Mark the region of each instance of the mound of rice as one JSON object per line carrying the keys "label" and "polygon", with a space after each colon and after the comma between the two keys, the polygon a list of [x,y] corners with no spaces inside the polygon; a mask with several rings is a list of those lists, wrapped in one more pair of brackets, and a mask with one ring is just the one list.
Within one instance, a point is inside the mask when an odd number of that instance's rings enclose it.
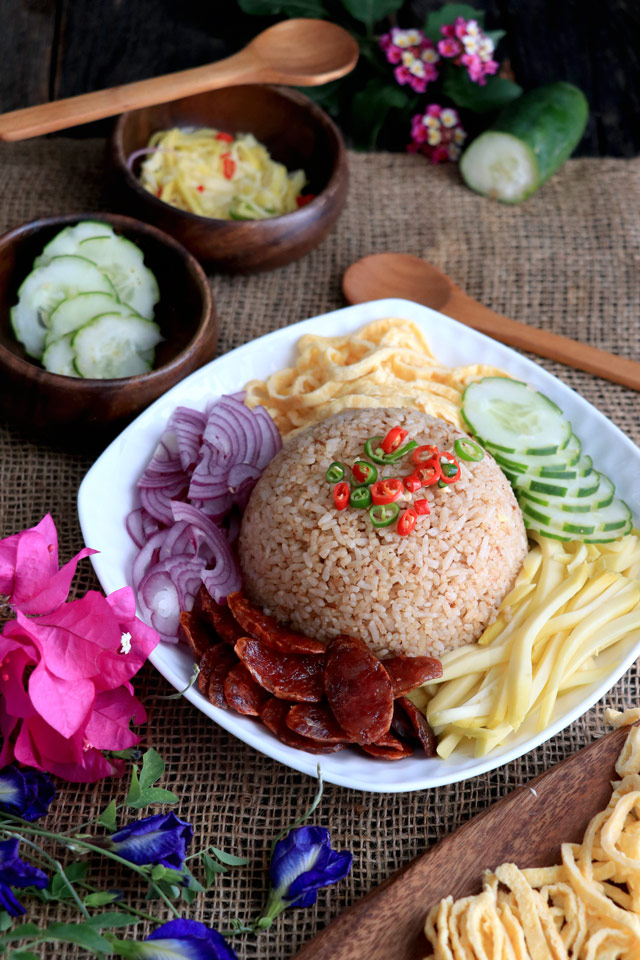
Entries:
{"label": "mound of rice", "polygon": [[[330,463],[337,460],[350,466],[363,455],[364,442],[400,423],[419,444],[434,443],[451,451],[454,439],[463,435],[457,428],[415,409],[349,409],[292,437],[270,463],[254,489],[243,518],[239,544],[245,593],[280,621],[315,638],[326,640],[343,633],[362,638],[376,654],[435,655],[477,639],[495,617],[497,606],[514,583],[528,549],[522,515],[507,480],[490,455],[478,462],[461,462],[461,479],[445,488],[430,487],[404,497],[404,506],[420,496],[429,499],[431,516],[419,516],[414,532],[401,538],[394,525],[383,529],[374,528],[366,511],[350,508],[338,512],[333,503],[332,486],[324,477]],[[395,469],[381,468],[381,475],[406,474],[412,469],[410,456]]]}

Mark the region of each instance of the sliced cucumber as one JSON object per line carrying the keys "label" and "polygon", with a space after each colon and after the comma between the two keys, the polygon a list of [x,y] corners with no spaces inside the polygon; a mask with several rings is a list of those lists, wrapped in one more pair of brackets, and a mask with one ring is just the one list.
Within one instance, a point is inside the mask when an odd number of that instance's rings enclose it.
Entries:
{"label": "sliced cucumber", "polygon": [[467,385],[463,395],[462,416],[476,436],[491,445],[493,449],[509,454],[521,453],[527,456],[550,456],[566,446],[571,436],[571,426],[555,403],[545,396],[526,384],[506,377],[489,377]]}
{"label": "sliced cucumber", "polygon": [[580,440],[572,433],[566,445],[552,454],[542,457],[537,454],[529,455],[521,453],[507,454],[485,441],[486,447],[501,466],[514,473],[519,474],[546,476],[553,475],[549,471],[562,471],[571,467],[579,461],[581,450]]}
{"label": "sliced cucumber", "polygon": [[47,344],[56,340],[82,327],[96,317],[106,313],[117,313],[124,316],[139,316],[129,305],[121,303],[113,294],[93,292],[82,292],[71,298],[64,300],[55,307],[49,318],[49,329],[46,335]]}
{"label": "sliced cucumber", "polygon": [[542,527],[560,535],[570,535],[574,540],[586,536],[603,537],[611,535],[608,539],[616,539],[623,534],[619,532],[629,527],[632,519],[630,509],[624,501],[616,498],[608,506],[590,511],[589,515],[568,516],[559,504],[554,503],[546,507],[531,504],[526,502],[521,503],[523,513],[527,518],[531,527],[537,528],[533,520]]}
{"label": "sliced cucumber", "polygon": [[84,240],[91,238],[113,236],[113,229],[109,224],[97,221],[82,221],[75,225],[67,227],[58,233],[45,247],[42,253],[34,262],[34,267],[45,265],[54,257],[66,255],[77,255],[79,244]]}
{"label": "sliced cucumber", "polygon": [[538,476],[542,478],[568,480],[583,478],[591,474],[593,470],[593,464],[590,456],[584,455],[573,464],[563,468],[552,465],[542,466],[537,472],[533,470],[530,471],[531,475]]}
{"label": "sliced cucumber", "polygon": [[469,187],[486,196],[508,203],[518,203],[530,196],[567,160],[582,136],[588,117],[588,105],[582,91],[567,82],[556,82],[529,91],[503,109],[492,126],[473,141],[461,158],[460,165],[461,174]]}
{"label": "sliced cucumber", "polygon": [[68,334],[50,343],[45,350],[42,357],[42,363],[45,369],[53,373],[66,376],[76,377],[80,376],[75,367],[75,352],[71,344],[72,334]]}
{"label": "sliced cucumber", "polygon": [[517,493],[518,497],[545,506],[549,506],[553,503],[563,511],[570,513],[589,513],[607,506],[614,500],[615,487],[609,478],[594,471],[595,489],[589,490],[583,488],[577,496],[572,496],[565,493],[560,495],[546,494],[534,491],[530,488],[518,488]]}
{"label": "sliced cucumber", "polygon": [[141,354],[154,348],[161,339],[160,331],[156,324],[143,318],[125,317],[113,313],[97,317],[72,335],[72,347],[76,355],[76,368],[83,377],[98,379],[120,378],[149,372],[150,365]]}
{"label": "sliced cucumber", "polygon": [[115,294],[114,287],[106,275],[91,260],[75,255],[54,256],[48,263],[33,270],[24,280],[18,292],[18,304],[11,309],[11,321],[16,338],[23,343],[28,354],[38,359],[42,356],[51,313],[60,302],[86,290]]}
{"label": "sliced cucumber", "polygon": [[[611,483],[606,477],[592,470],[587,476],[573,479],[555,479],[541,478],[530,474],[518,475],[515,484],[518,495],[528,493],[531,499],[554,497],[567,501],[573,499],[587,499],[598,492],[601,482]],[[611,492],[613,497],[613,484],[611,484]],[[546,500],[538,500],[538,502],[546,502]]]}
{"label": "sliced cucumber", "polygon": [[83,240],[79,246],[80,253],[96,264],[111,280],[120,301],[127,304],[143,317],[149,320],[153,318],[154,308],[159,298],[159,290],[155,275],[145,266],[142,250],[124,237],[115,235],[110,237],[100,237]]}

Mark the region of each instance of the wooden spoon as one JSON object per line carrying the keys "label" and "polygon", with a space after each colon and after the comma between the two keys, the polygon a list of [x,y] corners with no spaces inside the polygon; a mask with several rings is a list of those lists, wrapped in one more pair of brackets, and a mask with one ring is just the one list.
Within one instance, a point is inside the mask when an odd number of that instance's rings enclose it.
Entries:
{"label": "wooden spoon", "polygon": [[447,276],[425,260],[404,254],[386,253],[366,256],[348,268],[343,277],[343,292],[348,301],[355,304],[390,297],[401,297],[423,304],[506,344],[565,364],[640,391],[640,363],[526,324],[512,320],[493,311],[467,295]]}
{"label": "wooden spoon", "polygon": [[7,113],[0,116],[0,139],[9,141],[25,139],[112,116],[127,111],[170,101],[222,87],[253,83],[276,83],[298,86],[315,86],[343,76],[352,70],[358,59],[358,45],[346,30],[328,21],[302,18],[283,21],[270,27],[258,35],[241,51],[220,61],[199,67]]}

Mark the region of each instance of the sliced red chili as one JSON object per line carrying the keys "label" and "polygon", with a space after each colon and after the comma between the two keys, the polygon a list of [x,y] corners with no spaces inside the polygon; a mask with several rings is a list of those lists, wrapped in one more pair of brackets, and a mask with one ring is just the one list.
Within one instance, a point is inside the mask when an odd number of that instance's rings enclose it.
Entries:
{"label": "sliced red chili", "polygon": [[221,157],[223,165],[223,176],[227,179],[232,179],[235,172],[236,166],[235,160],[233,158],[230,153],[223,153]]}
{"label": "sliced red chili", "polygon": [[349,483],[345,481],[341,481],[334,486],[333,491],[333,495],[334,503],[338,510],[344,510],[348,506],[350,497],[350,488]]}
{"label": "sliced red chili", "polygon": [[417,447],[413,452],[413,461],[417,466],[421,466],[433,459],[438,457],[439,451],[438,445],[428,444]]}
{"label": "sliced red chili", "polygon": [[204,192],[205,188],[203,185],[198,185],[196,189],[197,189],[198,192]]}
{"label": "sliced red chili", "polygon": [[408,431],[398,426],[394,426],[387,434],[382,441],[381,446],[385,454],[390,454],[396,451],[407,436],[408,435]]}
{"label": "sliced red chili", "polygon": [[408,508],[400,515],[397,527],[397,531],[400,536],[407,536],[414,530],[417,520],[417,514],[415,510],[411,508]]}
{"label": "sliced red chili", "polygon": [[234,141],[234,136],[226,132],[219,132],[216,137],[217,140],[230,143]]}
{"label": "sliced red chili", "polygon": [[412,475],[410,475],[404,478],[404,484],[407,490],[413,493],[420,489],[422,485],[419,479]]}
{"label": "sliced red chili", "polygon": [[373,505],[385,505],[397,500],[400,495],[403,491],[403,482],[398,478],[387,478],[376,481],[371,488],[371,494]]}
{"label": "sliced red chili", "polygon": [[378,470],[374,465],[363,460],[359,460],[354,463],[352,470],[354,480],[359,484],[372,484],[378,479]]}
{"label": "sliced red chili", "polygon": [[461,471],[459,463],[456,457],[451,453],[447,451],[442,451],[439,456],[440,474],[440,478],[444,484],[451,484],[457,481],[461,475]]}
{"label": "sliced red chili", "polygon": [[418,515],[430,515],[430,507],[429,503],[427,499],[422,498],[417,500],[413,502],[413,507]]}
{"label": "sliced red chili", "polygon": [[438,460],[433,460],[416,468],[412,475],[414,479],[418,481],[420,486],[429,486],[435,484],[440,478],[440,466]]}
{"label": "sliced red chili", "polygon": [[298,208],[302,208],[315,199],[316,195],[314,194],[308,194],[306,195],[300,196],[296,199],[296,203]]}

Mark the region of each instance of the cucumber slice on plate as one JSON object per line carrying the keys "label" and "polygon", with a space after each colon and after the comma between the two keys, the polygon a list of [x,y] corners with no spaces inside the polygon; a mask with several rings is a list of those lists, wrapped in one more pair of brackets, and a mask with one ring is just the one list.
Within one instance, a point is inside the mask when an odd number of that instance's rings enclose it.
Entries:
{"label": "cucumber slice on plate", "polygon": [[145,266],[143,253],[134,243],[123,237],[115,235],[111,237],[98,237],[82,241],[79,246],[80,253],[96,264],[111,280],[120,301],[130,306],[139,314],[148,320],[152,319],[155,305],[159,298],[159,288],[154,274]]}
{"label": "cucumber slice on plate", "polygon": [[34,267],[45,265],[57,256],[70,255],[77,255],[79,244],[84,240],[96,237],[105,237],[114,235],[113,229],[109,224],[97,221],[82,221],[75,225],[67,227],[58,233],[44,248],[42,253],[34,262]]}
{"label": "cucumber slice on plate", "polygon": [[555,502],[546,507],[535,505],[525,502],[521,504],[523,514],[527,519],[528,525],[534,529],[544,528],[539,531],[545,535],[547,530],[562,536],[568,536],[572,539],[583,539],[588,536],[616,540],[631,529],[632,518],[630,509],[624,501],[615,498],[609,505],[599,509],[592,509],[588,515],[583,516],[579,514],[572,516],[563,511],[561,505]]}
{"label": "cucumber slice on plate", "polygon": [[589,491],[584,488],[576,496],[564,494],[556,496],[533,491],[531,487],[527,489],[517,488],[517,496],[524,499],[543,506],[548,506],[553,504],[563,511],[570,513],[589,513],[607,506],[614,500],[615,487],[611,480],[607,477],[594,471],[593,475],[595,479],[595,488]]}
{"label": "cucumber slice on plate", "polygon": [[82,327],[96,317],[106,313],[117,313],[123,316],[139,316],[131,307],[118,301],[114,294],[110,294],[94,292],[82,292],[71,298],[66,299],[59,303],[51,313],[49,320],[49,329],[46,335],[46,343],[48,344]]}
{"label": "cucumber slice on plate", "polygon": [[580,459],[581,447],[579,439],[572,433],[566,446],[558,450],[554,454],[543,457],[539,455],[527,455],[519,453],[507,454],[497,449],[491,444],[485,441],[486,447],[500,465],[512,473],[530,476],[556,476],[555,471],[563,473],[577,465]]}
{"label": "cucumber slice on plate", "polygon": [[42,364],[46,370],[55,374],[74,377],[80,377],[75,366],[75,352],[71,344],[72,334],[67,335],[51,342],[46,348],[42,357]]}
{"label": "cucumber slice on plate", "polygon": [[591,471],[587,476],[568,480],[551,480],[528,475],[519,475],[515,483],[517,496],[524,495],[537,502],[545,503],[551,497],[567,502],[574,500],[579,501],[585,501],[597,494],[604,495],[609,493],[609,484],[612,499],[614,491],[614,486],[608,478],[596,471]]}
{"label": "cucumber slice on plate", "polygon": [[485,196],[508,203],[518,203],[530,196],[566,161],[582,137],[588,117],[588,104],[582,92],[570,83],[557,82],[529,91],[503,109],[492,126],[473,141],[461,158],[460,171],[468,186]]}
{"label": "cucumber slice on plate", "polygon": [[462,417],[476,436],[496,450],[509,454],[520,453],[526,456],[550,456],[566,446],[571,436],[571,426],[555,403],[545,396],[526,384],[506,377],[488,377],[468,385],[463,393]]}
{"label": "cucumber slice on plate", "polygon": [[91,290],[114,295],[114,287],[106,275],[91,260],[75,255],[55,256],[49,263],[35,269],[26,277],[18,291],[19,302],[11,310],[11,322],[16,338],[23,343],[28,354],[38,359],[42,356],[51,313],[60,302],[87,290]]}
{"label": "cucumber slice on plate", "polygon": [[162,338],[158,326],[153,322],[140,317],[123,317],[118,314],[111,313],[97,317],[73,334],[71,343],[76,356],[75,363],[78,372],[84,377],[98,379],[108,379],[126,377],[148,372],[151,365],[140,355],[154,348]]}

